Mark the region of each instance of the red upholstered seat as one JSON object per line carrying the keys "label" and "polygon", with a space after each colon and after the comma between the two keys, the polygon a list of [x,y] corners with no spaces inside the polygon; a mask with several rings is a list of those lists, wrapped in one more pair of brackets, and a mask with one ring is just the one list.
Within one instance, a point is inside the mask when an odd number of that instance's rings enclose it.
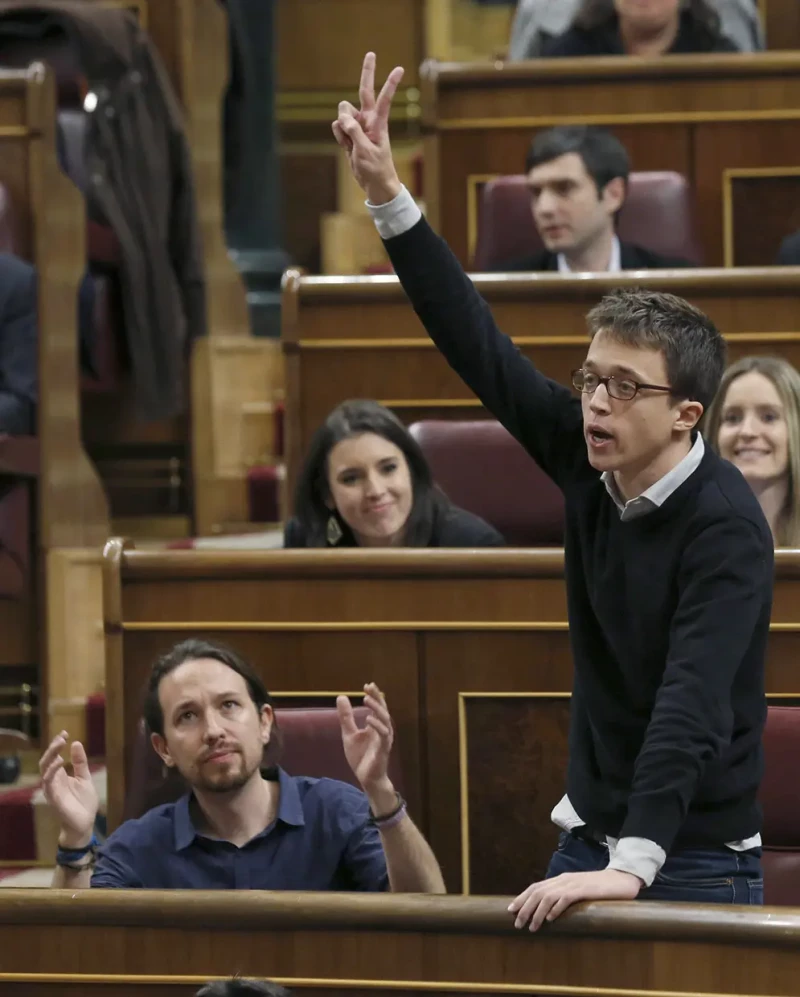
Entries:
{"label": "red upholstered seat", "polygon": [[[627,197],[618,219],[619,239],[667,256],[684,258],[699,265],[702,260],[695,229],[691,192],[686,177],[674,172],[644,172],[630,174]],[[523,257],[544,249],[534,223],[529,192],[524,174],[499,178],[486,184],[482,192],[474,267],[475,271],[489,270],[516,258]]]}
{"label": "red upholstered seat", "polygon": [[[298,709],[284,708],[275,710],[282,743],[278,762],[289,774],[319,778],[326,777],[357,785],[356,780],[345,758],[337,709],[325,708]],[[142,721],[134,745],[125,806],[125,819],[139,816],[154,806],[177,799],[186,789],[182,781],[174,772],[165,773],[160,759],[153,749]],[[390,762],[390,775],[396,788],[402,792],[402,778],[395,740],[395,745]],[[355,707],[354,711],[358,727],[363,727],[369,711],[363,707]],[[275,764],[276,760],[268,747],[265,759],[266,764]]]}
{"label": "red upholstered seat", "polygon": [[281,493],[283,485],[284,470],[282,465],[260,465],[249,469],[247,475],[248,512],[250,522],[259,523],[278,523],[281,519]]}
{"label": "red upholstered seat", "polygon": [[563,543],[564,510],[562,493],[511,435],[495,420],[465,421],[428,420],[413,424],[408,430],[420,445],[431,468],[434,479],[455,504],[481,517],[501,532],[509,545],[528,546],[559,545]]}
{"label": "red upholstered seat", "polygon": [[771,706],[769,710],[764,739],[765,761],[765,773],[760,792],[760,800],[764,809],[763,842],[763,864],[765,884],[765,904],[800,906],[800,792],[795,771],[800,755],[800,708]]}

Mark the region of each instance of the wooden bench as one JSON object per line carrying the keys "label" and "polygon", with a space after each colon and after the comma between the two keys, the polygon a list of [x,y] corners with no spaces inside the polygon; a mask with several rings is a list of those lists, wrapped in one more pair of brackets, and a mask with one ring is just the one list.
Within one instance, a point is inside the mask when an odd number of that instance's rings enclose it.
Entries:
{"label": "wooden bench", "polygon": [[589,904],[568,912],[538,935],[515,930],[504,897],[440,897],[302,893],[210,892],[1,890],[0,922],[4,943],[0,951],[0,982],[9,997],[75,997],[88,991],[102,997],[191,997],[206,981],[238,975],[273,980],[296,992],[329,997],[427,994],[557,994],[574,997],[591,994],[674,995],[792,997],[800,967],[800,914],[796,910],[635,903]]}
{"label": "wooden bench", "polygon": [[470,259],[476,236],[478,195],[482,184],[496,175],[522,173],[528,148],[535,132],[555,125],[592,124],[608,126],[628,148],[634,170],[674,170],[687,176],[695,192],[698,227],[707,265],[771,265],[781,238],[800,225],[797,209],[800,153],[800,53],[773,53],[689,56],[650,60],[621,57],[543,60],[511,64],[425,64],[421,85],[425,142],[425,195],[431,220],[466,265]]}
{"label": "wooden bench", "polygon": [[[479,402],[436,351],[395,277],[303,277],[291,270],[284,277],[282,335],[287,377],[287,478],[290,489],[313,433],[334,406],[348,397],[378,398],[409,423],[423,417],[474,418],[482,412]],[[571,370],[583,363],[588,345],[584,314],[607,292],[618,286],[641,287],[681,294],[711,315],[728,339],[731,359],[751,353],[778,353],[800,367],[800,268],[753,270],[680,271],[570,278],[554,275],[475,276],[475,283],[491,306],[500,328],[510,336],[546,375],[568,384]]]}
{"label": "wooden bench", "polygon": [[[461,888],[476,893],[510,892],[542,871],[558,837],[548,815],[564,788],[568,716],[572,674],[561,550],[282,551],[256,552],[136,551],[114,540],[106,548],[105,602],[107,709],[108,820],[113,829],[121,819],[132,746],[147,676],[157,655],[182,639],[200,634],[230,643],[251,661],[280,705],[331,705],[337,693],[358,693],[365,681],[375,680],[385,692],[397,727],[397,743],[410,810],[429,835],[451,890]],[[800,616],[800,552],[779,551],[776,588],[766,687],[773,703],[797,703],[796,667]],[[502,835],[497,830],[497,814],[502,812]]]}

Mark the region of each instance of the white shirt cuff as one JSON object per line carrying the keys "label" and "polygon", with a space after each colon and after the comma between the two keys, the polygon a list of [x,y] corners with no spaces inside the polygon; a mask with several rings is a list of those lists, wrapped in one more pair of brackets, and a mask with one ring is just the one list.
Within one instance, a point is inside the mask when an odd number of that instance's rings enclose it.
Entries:
{"label": "white shirt cuff", "polygon": [[607,868],[632,874],[641,879],[645,887],[651,886],[657,873],[666,861],[666,852],[654,842],[640,837],[624,837],[613,844],[609,841],[610,851],[610,859]]}
{"label": "white shirt cuff", "polygon": [[401,190],[392,201],[379,205],[374,205],[367,201],[366,205],[375,223],[378,233],[382,239],[386,240],[403,234],[415,226],[422,216],[421,210],[406,187],[402,186]]}

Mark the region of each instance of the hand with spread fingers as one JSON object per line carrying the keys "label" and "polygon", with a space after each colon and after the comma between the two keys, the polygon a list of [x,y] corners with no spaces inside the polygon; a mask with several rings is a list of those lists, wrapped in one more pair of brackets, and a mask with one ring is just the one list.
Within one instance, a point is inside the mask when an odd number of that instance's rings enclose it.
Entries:
{"label": "hand with spread fingers", "polygon": [[98,796],[90,771],[85,749],[79,741],[74,741],[69,748],[73,774],[68,774],[61,754],[68,741],[67,731],[62,731],[52,741],[40,759],[39,766],[45,798],[56,812],[60,825],[59,845],[68,848],[82,848],[91,840],[99,803]]}
{"label": "hand with spread fingers", "polygon": [[634,900],[644,884],[638,877],[629,873],[610,869],[597,871],[566,873],[532,884],[512,902],[508,909],[516,915],[515,928],[522,928],[530,921],[530,931],[537,931],[544,922],[554,920],[575,903],[593,900]]}
{"label": "hand with spread fingers", "polygon": [[337,142],[347,153],[353,174],[372,204],[388,203],[401,191],[401,185],[393,162],[389,136],[389,116],[393,97],[405,71],[400,67],[393,68],[376,99],[374,87],[376,60],[375,54],[369,51],[364,59],[359,90],[360,108],[345,100],[338,105],[338,117],[331,125]]}
{"label": "hand with spread fingers", "polygon": [[345,753],[348,763],[367,796],[377,804],[377,809],[373,806],[373,812],[377,813],[393,809],[396,797],[388,773],[389,760],[394,736],[393,724],[382,692],[374,682],[364,686],[364,704],[370,711],[363,729],[357,726],[351,702],[346,696],[338,696],[337,704]]}

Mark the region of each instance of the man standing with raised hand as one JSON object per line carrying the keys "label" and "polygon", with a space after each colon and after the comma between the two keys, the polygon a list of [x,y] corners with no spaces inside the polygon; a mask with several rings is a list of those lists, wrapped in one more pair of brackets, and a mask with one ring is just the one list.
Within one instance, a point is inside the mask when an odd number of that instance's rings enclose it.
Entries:
{"label": "man standing with raised hand", "polygon": [[727,903],[762,903],[760,811],[756,798],[763,767],[761,740],[765,718],[764,660],[771,610],[773,563],[772,537],[759,505],[741,474],[704,445],[696,425],[716,392],[725,364],[725,341],[707,315],[673,295],[636,290],[613,292],[588,314],[589,342],[584,365],[572,373],[573,392],[541,375],[496,326],[489,309],[444,242],[431,230],[395,172],[388,133],[389,110],[403,70],[393,69],[376,100],[374,92],[375,55],[367,53],[362,70],[359,109],[343,101],[332,130],[349,159],[398,276],[418,316],[449,364],[564,492],[567,510],[565,565],[574,671],[567,792],[551,814],[562,833],[545,881],[532,884],[510,905],[518,927],[536,929],[579,900],[646,899]]}

